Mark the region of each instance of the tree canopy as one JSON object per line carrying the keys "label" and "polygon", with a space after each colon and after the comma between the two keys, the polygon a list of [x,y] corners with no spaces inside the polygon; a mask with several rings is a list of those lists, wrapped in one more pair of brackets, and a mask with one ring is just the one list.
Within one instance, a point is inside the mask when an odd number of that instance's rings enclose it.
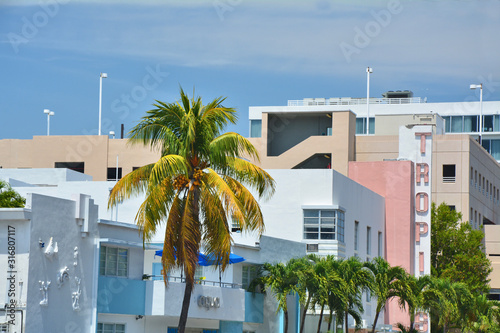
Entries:
{"label": "tree canopy", "polygon": [[431,214],[431,274],[436,277],[441,278],[446,278],[453,282],[460,282],[465,283],[471,292],[489,292],[489,281],[488,277],[491,271],[491,263],[486,256],[482,241],[484,237],[482,230],[474,230],[470,224],[466,222],[461,222],[462,217],[461,213],[450,209],[444,202],[437,207],[433,202]]}
{"label": "tree canopy", "polygon": [[21,208],[25,207],[26,199],[21,196],[21,195],[11,188],[10,184],[0,179],[0,208]]}

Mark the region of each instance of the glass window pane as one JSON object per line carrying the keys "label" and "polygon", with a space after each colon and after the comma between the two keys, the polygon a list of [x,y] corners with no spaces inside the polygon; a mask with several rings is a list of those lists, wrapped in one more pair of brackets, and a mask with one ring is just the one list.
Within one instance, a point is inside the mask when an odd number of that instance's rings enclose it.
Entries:
{"label": "glass window pane", "polygon": [[495,139],[497,140],[491,140],[491,154],[497,161],[500,160],[500,139]]}
{"label": "glass window pane", "polygon": [[335,217],[335,211],[332,210],[328,211],[323,210],[322,212],[321,210],[321,217]]}
{"label": "glass window pane", "polygon": [[492,132],[494,127],[493,125],[494,117],[493,115],[486,115],[484,116],[483,117],[483,131],[486,132]]}
{"label": "glass window pane", "polygon": [[304,217],[319,217],[319,210],[304,210]]}
{"label": "glass window pane", "polygon": [[356,121],[356,134],[365,134],[366,132],[365,118],[357,118]]}
{"label": "glass window pane", "polygon": [[335,238],[335,234],[333,233],[322,233],[321,235],[321,239],[334,240]]}
{"label": "glass window pane", "polygon": [[250,137],[261,137],[262,120],[250,120]]}
{"label": "glass window pane", "polygon": [[478,116],[464,116],[464,127],[463,131],[466,132],[478,132]]}
{"label": "glass window pane", "polygon": [[307,239],[318,239],[318,234],[317,232],[315,233],[304,233],[304,238]]}
{"label": "glass window pane", "polygon": [[455,133],[459,133],[462,132],[462,116],[453,116],[452,119],[451,124],[451,132]]}
{"label": "glass window pane", "polygon": [[369,134],[374,134],[375,130],[375,118],[369,118]]}
{"label": "glass window pane", "polygon": [[495,115],[494,118],[494,125],[493,127],[495,132],[499,132],[500,130],[500,115]]}
{"label": "glass window pane", "polygon": [[445,132],[448,133],[450,132],[451,125],[451,121],[450,116],[444,116],[442,117],[445,123]]}
{"label": "glass window pane", "polygon": [[125,325],[123,324],[116,324],[116,328],[115,332],[118,333],[125,333]]}

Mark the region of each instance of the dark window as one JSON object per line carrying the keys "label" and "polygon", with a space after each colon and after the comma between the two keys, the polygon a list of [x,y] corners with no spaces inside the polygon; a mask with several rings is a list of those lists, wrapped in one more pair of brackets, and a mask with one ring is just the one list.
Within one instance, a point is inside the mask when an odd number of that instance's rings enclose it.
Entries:
{"label": "dark window", "polygon": [[108,181],[112,181],[118,179],[121,179],[122,175],[122,168],[118,168],[118,178],[116,176],[116,167],[112,167],[114,168],[108,168],[107,171],[107,179]]}
{"label": "dark window", "polygon": [[447,183],[451,183],[455,182],[456,172],[456,165],[452,164],[454,165],[443,165],[443,182]]}
{"label": "dark window", "polygon": [[55,162],[55,168],[66,168],[77,172],[84,173],[84,162]]}
{"label": "dark window", "polygon": [[448,205],[448,206],[450,210],[451,211],[455,211],[456,210],[456,206],[454,205]]}

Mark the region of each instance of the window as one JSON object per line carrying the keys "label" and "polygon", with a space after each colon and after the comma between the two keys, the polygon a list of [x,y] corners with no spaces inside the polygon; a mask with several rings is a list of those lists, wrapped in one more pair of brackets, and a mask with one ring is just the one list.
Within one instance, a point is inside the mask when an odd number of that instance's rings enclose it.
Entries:
{"label": "window", "polygon": [[477,175],[477,169],[474,173],[474,179],[475,187],[477,188],[478,183],[477,185],[477,178],[478,180]]}
{"label": "window", "polygon": [[128,277],[128,250],[121,248],[105,246],[101,246],[100,255],[100,264],[99,273],[100,275],[111,276]]}
{"label": "window", "polygon": [[486,132],[499,132],[500,130],[500,115],[486,115],[484,116],[483,117],[483,131]]}
{"label": "window", "polygon": [[242,288],[247,290],[249,286],[252,281],[257,277],[259,269],[259,266],[255,265],[246,265],[242,267]]}
{"label": "window", "polygon": [[97,329],[97,333],[125,333],[125,324],[118,324],[102,323],[98,323]]}
{"label": "window", "polygon": [[473,183],[473,169],[471,166],[470,180],[470,184],[472,187]]}
{"label": "window", "polygon": [[455,211],[456,210],[456,206],[454,205],[448,205],[449,210],[451,211]]}
{"label": "window", "polygon": [[477,211],[475,211],[474,214],[474,228],[478,229],[477,228]]}
{"label": "window", "polygon": [[262,129],[262,121],[260,120],[250,120],[250,137],[261,137],[262,135],[261,131]]}
{"label": "window", "polygon": [[469,219],[471,227],[474,227],[473,211],[473,210],[472,206],[470,209],[470,214]]}
{"label": "window", "polygon": [[122,168],[118,168],[118,177],[117,179],[116,171],[116,167],[110,167],[112,168],[107,168],[107,179],[108,181],[112,181],[123,178],[122,177]]}
{"label": "window", "polygon": [[485,193],[485,177],[483,177],[482,180],[482,192],[484,196]]}
{"label": "window", "polygon": [[383,243],[382,232],[378,232],[378,255],[379,257],[383,257]]}
{"label": "window", "polygon": [[367,255],[370,255],[371,253],[371,227],[367,227],[367,237],[366,241],[367,251]]}
{"label": "window", "polygon": [[456,165],[454,164],[450,164],[452,165],[443,165],[443,183],[453,183],[455,182],[456,172]]}
{"label": "window", "polygon": [[338,240],[339,241],[344,242],[344,213],[339,210],[318,210],[308,209],[304,211],[304,239]]}
{"label": "window", "polygon": [[236,220],[233,219],[231,223],[231,231],[234,232],[241,232],[241,230],[240,223]]}
{"label": "window", "polygon": [[448,133],[475,132],[478,132],[478,128],[479,116],[475,115],[469,116],[446,116],[442,118],[445,120],[445,132]]}
{"label": "window", "polygon": [[9,324],[0,324],[0,333],[5,333],[9,332],[9,327],[8,329]]}
{"label": "window", "polygon": [[55,162],[55,168],[66,168],[77,172],[84,173],[84,162]]}
{"label": "window", "polygon": [[480,173],[479,174],[479,192],[481,192],[481,181],[482,177]]}
{"label": "window", "polygon": [[483,223],[481,216],[481,213],[478,214],[479,219],[478,222],[478,227],[480,227]]}
{"label": "window", "polygon": [[357,221],[355,221],[354,240],[354,250],[357,251],[359,250],[359,222]]}
{"label": "window", "polygon": [[367,289],[366,292],[366,302],[371,302],[371,295],[370,290]]}
{"label": "window", "polygon": [[[366,117],[361,117],[363,118],[356,118],[356,134],[366,134],[367,128]],[[375,118],[371,117],[369,119],[369,134],[374,134],[375,130]]]}

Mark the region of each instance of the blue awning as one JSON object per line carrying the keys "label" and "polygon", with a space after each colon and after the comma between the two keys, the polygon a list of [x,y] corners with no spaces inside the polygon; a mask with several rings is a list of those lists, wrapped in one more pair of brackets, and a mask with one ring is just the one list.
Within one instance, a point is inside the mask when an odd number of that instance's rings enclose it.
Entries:
{"label": "blue awning", "polygon": [[[198,260],[199,258],[198,264],[201,266],[206,266],[217,265],[217,263],[213,257],[212,255],[208,255],[201,253],[199,253],[199,255]],[[229,253],[229,264],[233,264],[238,263],[245,261],[245,258],[244,258],[233,253]],[[155,252],[155,256],[162,256],[163,250],[158,250]]]}

